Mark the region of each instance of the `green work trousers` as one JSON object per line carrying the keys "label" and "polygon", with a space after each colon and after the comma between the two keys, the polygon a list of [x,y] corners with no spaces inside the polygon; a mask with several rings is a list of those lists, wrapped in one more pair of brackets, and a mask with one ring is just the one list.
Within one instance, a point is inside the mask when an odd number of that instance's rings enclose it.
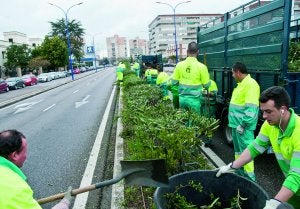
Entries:
{"label": "green work trousers", "polygon": [[[232,137],[234,146],[235,158],[236,159],[238,159],[239,158],[241,154],[254,139],[254,134],[252,130],[249,130],[245,129],[243,134],[238,133],[236,130],[236,128],[232,128]],[[238,169],[237,173],[242,176],[246,177],[251,180],[255,181],[254,166],[254,161],[252,161],[250,162],[242,167],[243,168]]]}
{"label": "green work trousers", "polygon": [[199,114],[200,114],[200,110],[201,106],[200,96],[184,95],[179,95],[179,104],[180,108],[184,109],[191,110]]}

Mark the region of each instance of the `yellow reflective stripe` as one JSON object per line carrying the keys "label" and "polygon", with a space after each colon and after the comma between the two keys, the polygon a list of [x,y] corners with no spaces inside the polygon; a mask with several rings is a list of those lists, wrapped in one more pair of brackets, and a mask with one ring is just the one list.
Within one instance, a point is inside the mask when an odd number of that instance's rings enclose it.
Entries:
{"label": "yellow reflective stripe", "polygon": [[299,159],[300,159],[300,152],[294,152],[292,158]]}
{"label": "yellow reflective stripe", "polygon": [[254,141],[252,142],[254,143],[252,143],[254,147],[258,152],[262,154],[266,149],[266,148],[258,144]]}
{"label": "yellow reflective stripe", "polygon": [[244,115],[245,114],[233,112],[229,112],[229,116],[233,116],[237,118],[242,118]]}
{"label": "yellow reflective stripe", "polygon": [[270,141],[269,137],[261,133],[258,133],[260,134],[256,137],[258,138],[262,141],[265,142],[269,142]]}
{"label": "yellow reflective stripe", "polygon": [[198,90],[196,89],[202,89],[202,85],[192,85],[180,84],[179,86],[183,88],[194,89]]}
{"label": "yellow reflective stripe", "polygon": [[283,153],[277,153],[275,152],[276,159],[282,161],[287,165],[290,165],[290,160],[285,159],[282,154]]}
{"label": "yellow reflective stripe", "polygon": [[246,103],[245,106],[250,107],[258,108],[257,107],[259,106],[256,104],[250,103]]}
{"label": "yellow reflective stripe", "polygon": [[256,115],[256,113],[252,112],[246,112],[245,115],[251,117],[255,117]]}
{"label": "yellow reflective stripe", "polygon": [[300,168],[292,167],[290,168],[290,172],[294,172],[298,174],[300,174]]}
{"label": "yellow reflective stripe", "polygon": [[231,103],[230,102],[230,107],[235,109],[239,109],[243,110],[244,108],[244,106],[243,105],[239,105]]}

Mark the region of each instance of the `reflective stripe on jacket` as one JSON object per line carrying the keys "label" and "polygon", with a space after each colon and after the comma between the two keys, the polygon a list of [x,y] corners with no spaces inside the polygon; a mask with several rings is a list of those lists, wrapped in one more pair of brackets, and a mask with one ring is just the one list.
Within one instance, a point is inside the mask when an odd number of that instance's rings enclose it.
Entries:
{"label": "reflective stripe on jacket", "polygon": [[176,85],[178,82],[179,86],[179,95],[192,95],[197,97],[201,95],[202,88],[209,88],[210,84],[210,82],[208,70],[206,66],[198,61],[195,57],[188,57],[183,61],[179,62],[176,66],[172,77],[172,84]]}
{"label": "reflective stripe on jacket", "polygon": [[251,157],[254,158],[258,155],[263,153],[271,145],[273,149],[278,163],[282,171],[285,176],[284,186],[294,192],[298,196],[300,197],[300,117],[294,113],[295,112],[290,108],[291,116],[288,125],[283,134],[278,126],[271,126],[266,120],[263,124],[260,130],[259,134],[256,138],[248,147]]}
{"label": "reflective stripe on jacket", "polygon": [[0,208],[3,209],[41,209],[41,207],[33,197],[33,192],[29,185],[28,185],[26,181],[26,177],[20,169],[14,164],[8,160],[0,156]]}
{"label": "reflective stripe on jacket", "polygon": [[255,130],[258,118],[259,108],[259,104],[260,88],[256,81],[250,77],[249,73],[242,81],[238,83],[236,88],[233,90],[229,108],[228,121],[229,119],[229,127],[235,128],[239,125],[241,125],[249,130]]}

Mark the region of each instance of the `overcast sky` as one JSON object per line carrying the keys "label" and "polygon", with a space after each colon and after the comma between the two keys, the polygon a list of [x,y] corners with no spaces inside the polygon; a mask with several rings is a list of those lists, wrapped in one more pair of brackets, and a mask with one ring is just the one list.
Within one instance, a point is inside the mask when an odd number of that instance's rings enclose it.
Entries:
{"label": "overcast sky", "polygon": [[[170,6],[154,3],[158,1],[164,2],[174,6],[183,0],[6,0],[1,2],[0,23],[0,39],[3,39],[3,32],[12,31],[18,31],[24,33],[29,37],[35,37],[42,38],[51,31],[49,21],[55,21],[65,17],[64,12],[55,6],[51,6],[48,2],[55,4],[60,7],[65,11],[73,5],[82,2],[83,4],[71,8],[68,13],[68,19],[80,21],[87,35],[87,42],[91,42],[93,35],[95,40],[96,49],[105,48],[105,37],[109,37],[115,34],[130,39],[137,37],[148,39],[148,26],[157,15],[169,14],[173,14],[173,10]],[[179,5],[176,9],[176,14],[223,13],[234,9],[242,4],[249,2],[251,0],[191,0],[191,2]]]}

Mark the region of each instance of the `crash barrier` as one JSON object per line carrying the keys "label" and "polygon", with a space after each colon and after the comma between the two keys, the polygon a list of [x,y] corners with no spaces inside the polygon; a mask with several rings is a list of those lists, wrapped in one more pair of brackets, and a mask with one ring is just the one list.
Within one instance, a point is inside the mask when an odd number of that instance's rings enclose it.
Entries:
{"label": "crash barrier", "polygon": [[[215,198],[219,198],[219,200],[222,204],[220,208],[229,208],[232,206],[230,205],[232,198],[237,197],[239,191],[239,196],[246,199],[244,200],[240,200],[241,208],[246,209],[256,209],[263,208],[267,199],[270,199],[267,193],[264,189],[254,182],[243,177],[239,176],[235,174],[225,174],[217,178],[216,175],[216,171],[200,170],[195,170],[182,173],[169,177],[169,187],[161,187],[157,188],[154,194],[154,201],[156,205],[157,209],[167,209],[167,203],[166,194],[171,193],[177,190],[179,194],[185,197],[187,201],[192,203],[197,206],[210,205],[212,202],[211,198],[211,194],[213,194]],[[193,181],[193,183],[200,183],[202,186],[202,192],[199,192],[192,187],[183,185],[188,185],[189,181]],[[180,189],[178,189],[178,185],[181,185]]]}

